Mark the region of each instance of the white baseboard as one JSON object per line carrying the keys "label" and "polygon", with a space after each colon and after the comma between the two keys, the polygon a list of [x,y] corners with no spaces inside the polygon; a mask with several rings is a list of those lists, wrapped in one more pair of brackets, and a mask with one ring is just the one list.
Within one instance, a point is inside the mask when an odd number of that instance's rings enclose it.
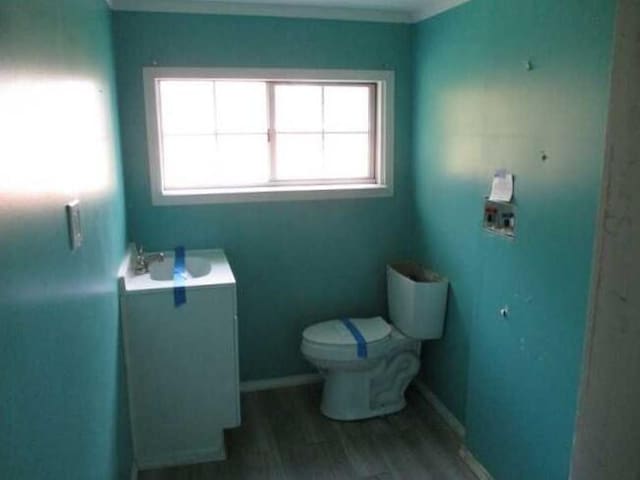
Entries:
{"label": "white baseboard", "polygon": [[458,452],[461,459],[479,480],[494,480],[490,473],[486,469],[473,455],[465,446],[462,446]]}
{"label": "white baseboard", "polygon": [[313,374],[305,374],[259,380],[246,381],[240,383],[240,392],[249,392],[296,386],[318,383],[322,381],[322,378],[320,374],[315,373]]}
{"label": "white baseboard", "polygon": [[457,436],[462,444],[466,435],[466,430],[463,425],[455,416],[429,388],[423,380],[419,379],[416,379],[412,382],[419,392],[442,418],[448,426]]}
{"label": "white baseboard", "polygon": [[464,444],[466,433],[465,427],[434,393],[428,387],[424,381],[416,378],[413,383],[417,390],[441,417],[446,424],[457,437],[460,443],[458,454],[461,459],[479,480],[494,480],[492,476],[482,464],[478,461]]}

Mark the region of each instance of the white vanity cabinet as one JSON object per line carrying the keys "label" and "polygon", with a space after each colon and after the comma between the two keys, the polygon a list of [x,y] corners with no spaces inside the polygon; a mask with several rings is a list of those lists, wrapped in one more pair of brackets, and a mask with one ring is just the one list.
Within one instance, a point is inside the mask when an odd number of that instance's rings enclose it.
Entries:
{"label": "white vanity cabinet", "polygon": [[[174,306],[174,280],[154,280],[150,274],[135,275],[130,267],[121,277],[121,306],[130,412],[135,461],[138,469],[143,469],[225,459],[224,429],[239,426],[240,417],[235,279],[223,251],[218,250],[187,251],[188,266],[191,260],[210,262],[211,268],[201,269],[196,276],[185,275],[186,304]],[[164,262],[174,262],[172,254],[167,251]]]}

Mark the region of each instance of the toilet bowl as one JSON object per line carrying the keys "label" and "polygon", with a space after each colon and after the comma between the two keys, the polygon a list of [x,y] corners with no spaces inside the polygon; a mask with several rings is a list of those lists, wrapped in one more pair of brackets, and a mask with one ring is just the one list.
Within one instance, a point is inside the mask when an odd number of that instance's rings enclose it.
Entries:
{"label": "toilet bowl", "polygon": [[324,415],[335,420],[356,420],[394,413],[402,409],[406,404],[404,392],[419,370],[421,340],[441,337],[444,319],[448,282],[413,264],[397,264],[387,267],[387,284],[391,324],[381,317],[335,319],[311,325],[303,331],[301,349],[303,356],[320,371],[324,378],[321,410]]}

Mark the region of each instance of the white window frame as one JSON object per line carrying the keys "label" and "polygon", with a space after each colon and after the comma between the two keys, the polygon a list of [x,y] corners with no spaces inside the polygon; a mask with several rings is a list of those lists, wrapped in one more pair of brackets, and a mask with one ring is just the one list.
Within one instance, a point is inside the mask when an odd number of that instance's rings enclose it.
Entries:
{"label": "white window frame", "polygon": [[[144,67],[143,72],[151,196],[153,205],[172,205],[302,200],[388,197],[393,195],[394,138],[394,73],[390,71],[348,70],[266,69],[242,68],[208,68]],[[322,83],[333,82],[343,84],[376,84],[375,115],[373,138],[375,145],[373,162],[374,178],[366,183],[355,181],[323,181],[317,184],[307,181],[280,182],[266,186],[227,187],[170,191],[164,191],[162,187],[162,166],[160,146],[160,120],[157,107],[158,80],[170,79],[246,79],[288,83]]]}

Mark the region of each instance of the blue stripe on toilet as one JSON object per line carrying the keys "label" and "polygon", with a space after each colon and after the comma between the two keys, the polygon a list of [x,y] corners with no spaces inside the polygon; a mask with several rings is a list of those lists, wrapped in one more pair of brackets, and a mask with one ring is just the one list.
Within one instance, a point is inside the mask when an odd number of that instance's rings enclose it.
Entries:
{"label": "blue stripe on toilet", "polygon": [[358,358],[367,358],[367,344],[365,339],[362,334],[353,322],[347,318],[341,319],[341,320],[345,326],[350,332],[353,336],[357,343],[357,354]]}

